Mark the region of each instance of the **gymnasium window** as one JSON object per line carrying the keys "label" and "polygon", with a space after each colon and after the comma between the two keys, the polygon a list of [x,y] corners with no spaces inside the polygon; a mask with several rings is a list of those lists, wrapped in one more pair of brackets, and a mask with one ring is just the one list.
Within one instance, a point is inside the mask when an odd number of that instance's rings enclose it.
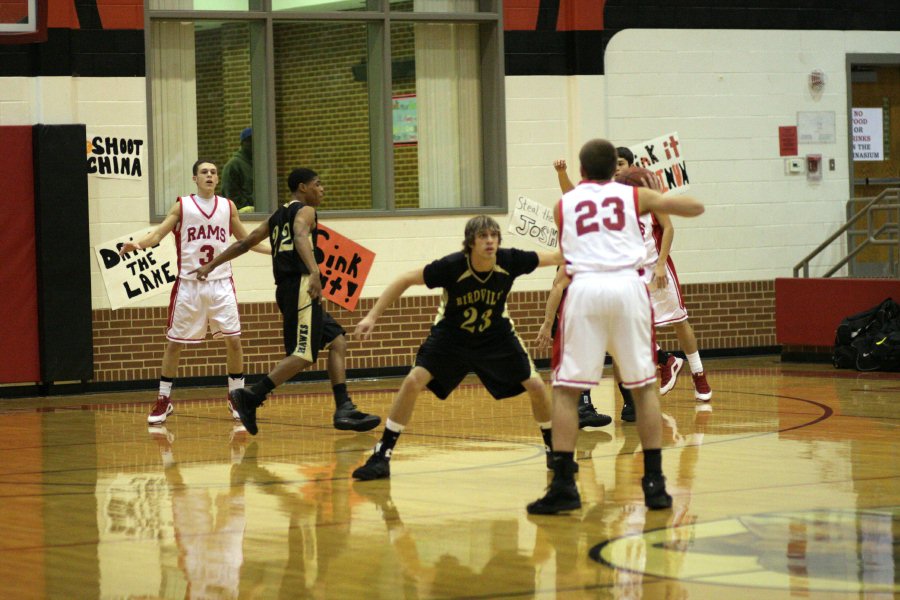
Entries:
{"label": "gymnasium window", "polygon": [[241,131],[252,126],[254,202],[251,212],[261,218],[289,199],[285,178],[291,169],[301,165],[317,170],[327,190],[322,210],[333,216],[368,216],[414,212],[435,214],[503,211],[506,207],[506,185],[502,37],[498,0],[149,0],[147,46],[151,164],[151,216],[161,220],[177,196],[192,192],[191,166],[198,156],[214,160],[221,170],[240,146]]}

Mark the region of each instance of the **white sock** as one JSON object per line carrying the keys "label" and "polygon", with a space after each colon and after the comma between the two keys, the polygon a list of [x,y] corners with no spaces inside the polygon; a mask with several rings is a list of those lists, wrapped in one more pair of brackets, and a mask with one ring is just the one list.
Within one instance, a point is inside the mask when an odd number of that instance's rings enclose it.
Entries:
{"label": "white sock", "polygon": [[402,433],[405,426],[397,423],[388,418],[386,420],[385,427],[391,431],[398,433]]}
{"label": "white sock", "polygon": [[698,373],[703,372],[703,366],[700,357],[699,351],[691,354],[685,354],[690,366],[691,372],[695,374]]}
{"label": "white sock", "polygon": [[229,376],[228,379],[228,384],[229,392],[238,389],[244,388],[245,380],[243,376],[239,378],[233,378]]}
{"label": "white sock", "polygon": [[171,395],[171,390],[174,382],[169,382],[161,380],[159,386],[159,395],[170,397]]}

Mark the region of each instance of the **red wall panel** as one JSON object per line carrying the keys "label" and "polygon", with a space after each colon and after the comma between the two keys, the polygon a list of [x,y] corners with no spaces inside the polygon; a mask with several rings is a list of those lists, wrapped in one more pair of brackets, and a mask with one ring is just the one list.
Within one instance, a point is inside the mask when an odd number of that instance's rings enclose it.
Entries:
{"label": "red wall panel", "polygon": [[900,281],[881,279],[797,278],[777,278],[775,282],[775,294],[776,340],[782,345],[819,346],[833,346],[836,328],[844,317],[873,307],[889,296],[900,303]]}
{"label": "red wall panel", "polygon": [[0,147],[5,150],[0,158],[0,178],[4,188],[0,198],[0,211],[5,221],[4,231],[0,238],[0,346],[0,383],[31,383],[40,379],[36,266],[32,126],[17,127],[0,127]]}

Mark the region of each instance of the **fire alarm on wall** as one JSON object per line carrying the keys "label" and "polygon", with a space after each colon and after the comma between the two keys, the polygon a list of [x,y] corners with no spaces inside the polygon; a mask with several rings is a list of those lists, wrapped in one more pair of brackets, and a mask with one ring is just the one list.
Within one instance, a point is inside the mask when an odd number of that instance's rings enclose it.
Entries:
{"label": "fire alarm on wall", "polygon": [[785,159],[785,174],[795,174],[803,172],[803,159],[798,157],[796,158],[789,158]]}

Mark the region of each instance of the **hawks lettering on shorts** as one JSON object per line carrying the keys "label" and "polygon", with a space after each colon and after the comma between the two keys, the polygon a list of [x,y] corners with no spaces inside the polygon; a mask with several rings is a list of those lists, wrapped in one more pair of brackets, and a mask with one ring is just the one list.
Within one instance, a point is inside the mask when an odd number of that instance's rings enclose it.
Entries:
{"label": "hawks lettering on shorts", "polygon": [[307,353],[309,342],[309,326],[306,324],[300,324],[298,327],[298,337],[296,353],[300,355],[304,355]]}

